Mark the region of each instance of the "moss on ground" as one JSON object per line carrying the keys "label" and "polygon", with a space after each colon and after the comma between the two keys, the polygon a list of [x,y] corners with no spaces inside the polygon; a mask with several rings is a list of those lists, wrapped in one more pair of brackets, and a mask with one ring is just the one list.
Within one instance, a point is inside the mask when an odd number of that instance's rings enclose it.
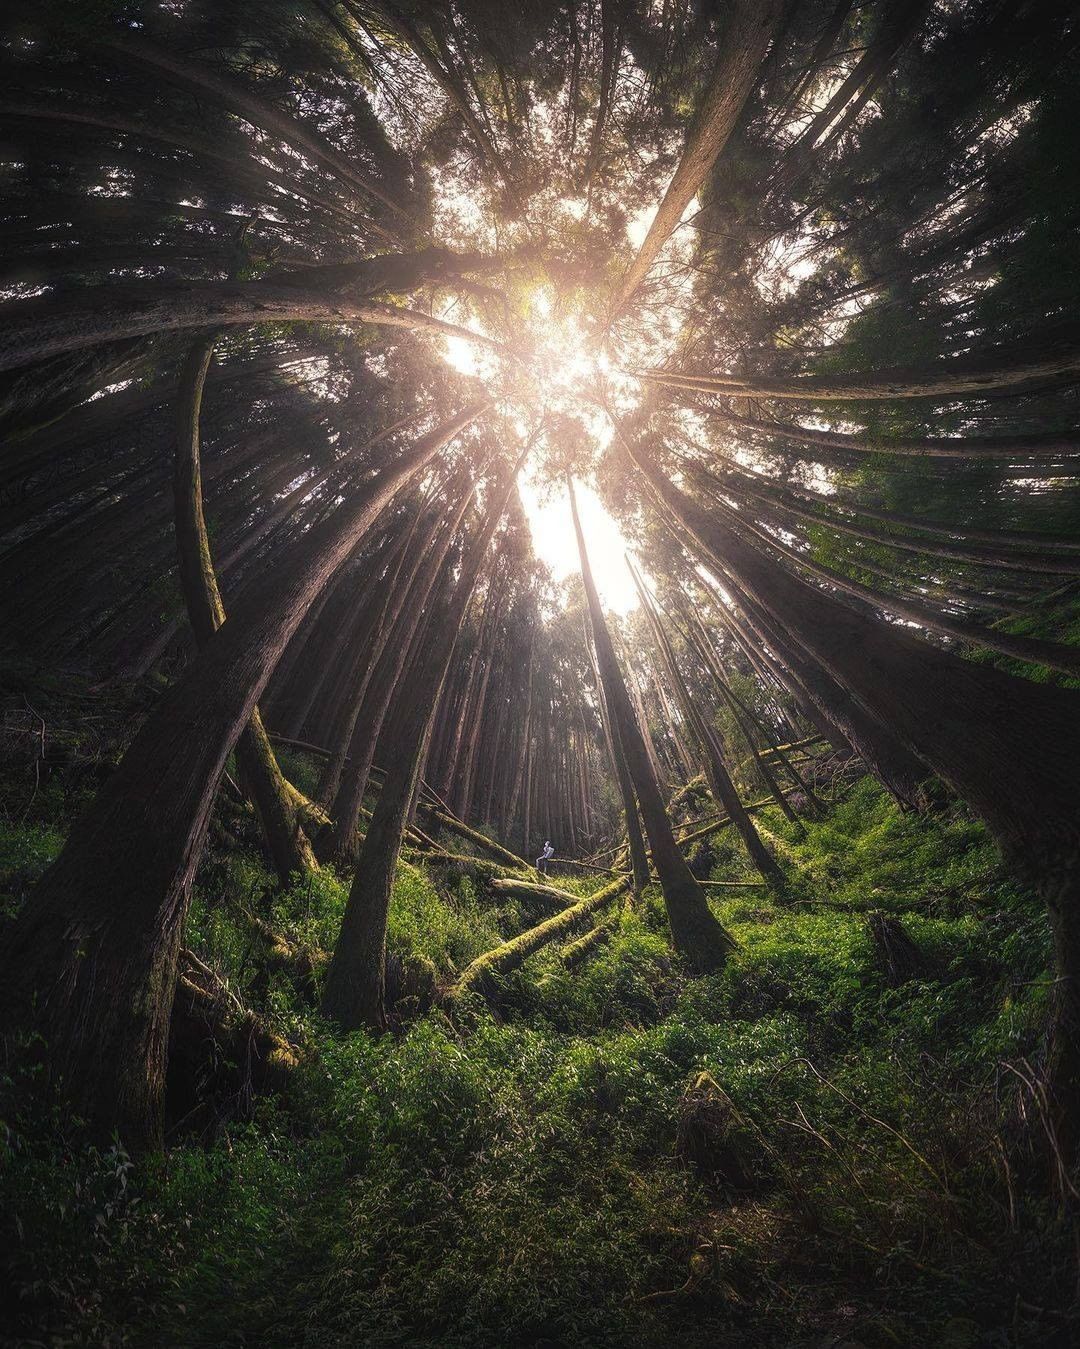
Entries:
{"label": "moss on ground", "polygon": [[[1069,1343],[1068,1231],[1026,1173],[1011,1111],[1014,1066],[1038,1059],[1047,1000],[1047,927],[1039,904],[1004,875],[986,832],[957,806],[927,818],[903,813],[865,778],[801,837],[774,811],[761,822],[782,844],[792,892],[783,907],[748,889],[714,902],[740,949],[722,974],[690,980],[670,952],[658,894],[622,911],[613,938],[572,973],[550,947],[504,979],[495,1007],[472,1001],[456,1017],[400,1015],[393,1035],[334,1040],[285,977],[265,974],[241,911],[247,906],[301,945],[331,946],[348,888],[332,871],[277,894],[243,821],[220,820],[199,877],[186,940],[247,1001],[310,1052],[285,1098],[258,1101],[252,1119],[223,1119],[211,1145],[180,1139],[164,1157],[133,1164],[120,1149],[94,1150],[33,1080],[8,1082],[1,1140],[6,1280],[17,1296],[6,1333],[24,1342],[73,1345],[447,1346],[994,1345]],[[493,902],[470,876],[406,866],[395,883],[389,941],[396,956],[429,960],[444,984],[482,952],[537,920],[516,901]],[[55,782],[0,832],[2,912],[13,913],[63,840],[64,785]],[[927,957],[926,976],[893,988],[867,931],[867,913],[895,914]],[[690,1087],[706,1080],[734,1103],[745,1175],[724,1179],[725,1138]],[[751,879],[747,858],[725,839],[713,877]]]}

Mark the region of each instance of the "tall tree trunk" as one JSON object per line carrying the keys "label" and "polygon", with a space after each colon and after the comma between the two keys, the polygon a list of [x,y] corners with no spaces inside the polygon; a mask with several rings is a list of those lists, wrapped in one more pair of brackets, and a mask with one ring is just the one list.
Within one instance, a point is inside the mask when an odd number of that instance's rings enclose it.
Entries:
{"label": "tall tree trunk", "polygon": [[224,763],[247,722],[276,662],[303,615],[396,490],[482,412],[487,404],[475,404],[423,437],[365,484],[330,518],[281,557],[276,567],[250,588],[181,679],[166,692],[91,805],[73,827],[63,850],[42,878],[7,937],[0,967],[0,1008],[6,1028],[34,1028],[50,1047],[50,1070],[75,1110],[103,1140],[116,1130],[131,1148],[160,1142],[165,1049],[181,932],[190,890]]}
{"label": "tall tree trunk", "polygon": [[648,231],[622,281],[613,309],[618,310],[625,307],[641,284],[660,251],[679,224],[687,207],[704,185],[706,178],[735,128],[747,99],[754,89],[765,54],[786,9],[781,0],[737,0],[729,8],[717,59],[701,104],[688,129],[683,153]]}
{"label": "tall tree trunk", "polygon": [[[899,741],[938,774],[987,822],[1009,863],[1043,895],[1050,911],[1058,967],[1051,1061],[1061,1135],[1071,1158],[1080,1146],[1080,923],[1080,817],[1075,806],[1080,792],[1080,700],[1073,690],[1041,685],[959,657],[859,611],[786,571],[780,564],[733,533],[671,483],[639,443],[623,440],[660,500],[681,519],[703,555],[735,577],[765,613],[811,661],[825,668],[850,696],[852,704],[891,730]],[[852,727],[850,738],[873,764],[875,745]]]}
{"label": "tall tree trunk", "polygon": [[[193,344],[182,370],[179,391],[174,483],[175,528],[181,589],[197,646],[202,649],[226,618],[215,572],[204,517],[201,479],[199,418],[204,384],[217,338],[212,334]],[[278,877],[287,884],[292,875],[317,868],[315,857],[298,817],[296,806],[268,739],[257,706],[236,743],[237,762],[243,784],[251,793]]]}
{"label": "tall tree trunk", "polygon": [[697,616],[687,608],[684,596],[681,611],[687,625],[684,634],[713,680],[717,688],[736,720],[766,786],[787,817],[795,824],[797,817],[781,790],[771,766],[758,747],[754,732],[755,727],[764,739],[766,748],[776,754],[783,766],[806,797],[808,812],[820,812],[823,804],[784,751],[780,748],[774,735],[749,705],[737,694],[726,679],[718,656]]}
{"label": "tall tree trunk", "polygon": [[507,484],[493,487],[494,499],[472,544],[451,597],[436,615],[401,701],[403,714],[395,740],[395,753],[386,775],[366,834],[323,991],[322,1013],[346,1031],[363,1026],[381,1030],[385,1024],[384,997],[386,932],[391,892],[404,830],[430,725],[464,616],[493,537],[515,485],[516,467]]}
{"label": "tall tree trunk", "polygon": [[618,727],[626,761],[640,806],[653,858],[664,896],[674,946],[697,974],[721,968],[735,943],[710,911],[704,892],[678,849],[656,779],[652,774],[641,731],[635,719],[603,615],[589,564],[571,480],[567,480],[598,664],[613,725]]}
{"label": "tall tree trunk", "polygon": [[[622,800],[624,821],[627,837],[627,847],[631,865],[634,896],[639,898],[650,882],[649,864],[638,813],[637,799],[619,731],[606,698],[595,648],[586,631],[585,642],[591,660],[601,720],[609,758]],[[643,722],[642,734],[647,735],[647,726]]]}
{"label": "tall tree trunk", "polygon": [[768,885],[779,892],[785,889],[785,879],[775,859],[764,844],[744,807],[724,762],[722,748],[716,731],[696,705],[678,667],[677,659],[651,599],[636,570],[632,568],[632,574],[647,617],[656,639],[662,666],[682,707],[687,722],[696,733],[705,755],[706,775],[717,806],[725,811],[738,830],[752,862]]}
{"label": "tall tree trunk", "polygon": [[[219,105],[229,109],[254,125],[293,146],[320,164],[339,181],[348,183],[383,204],[400,217],[405,215],[404,207],[391,197],[377,180],[360,169],[354,156],[340,152],[310,127],[287,115],[236,79],[221,73],[206,63],[188,61],[176,52],[127,28],[114,30],[100,38],[103,45],[141,63],[149,65],[177,83],[200,91]],[[384,229],[383,236],[393,239]]]}
{"label": "tall tree trunk", "polygon": [[491,339],[423,313],[370,300],[356,300],[331,291],[279,282],[255,280],[190,283],[181,287],[157,281],[104,285],[0,304],[3,329],[0,338],[0,372],[90,347],[168,331],[269,323],[306,321],[339,324],[365,323],[454,336],[497,351],[499,344]]}
{"label": "tall tree trunk", "polygon": [[389,565],[380,596],[376,600],[370,627],[367,634],[374,638],[361,654],[360,668],[354,668],[351,677],[351,686],[344,698],[328,741],[332,750],[320,775],[316,796],[320,804],[329,808],[338,791],[356,724],[365,693],[392,626],[398,615],[398,607],[403,601],[422,562],[421,550],[415,550],[408,574],[404,574],[404,567],[420,518],[419,511],[414,516],[408,529],[402,533],[399,546]]}
{"label": "tall tree trunk", "polygon": [[718,408],[700,409],[728,423],[761,435],[780,438],[806,446],[834,449],[847,454],[883,454],[915,457],[971,459],[1025,459],[1037,457],[1059,458],[1080,455],[1080,435],[1073,433],[1053,433],[1042,435],[991,437],[888,438],[882,439],[805,427],[789,423],[767,422],[740,416]]}
{"label": "tall tree trunk", "polygon": [[1038,346],[1031,344],[986,349],[974,355],[957,357],[918,367],[847,373],[741,377],[729,374],[701,375],[660,369],[630,372],[647,381],[662,383],[677,391],[802,400],[813,402],[841,400],[890,400],[904,398],[947,398],[982,395],[1000,391],[1016,391],[1074,379],[1080,374],[1080,348],[1065,339]]}
{"label": "tall tree trunk", "polygon": [[457,509],[430,550],[422,569],[402,598],[394,628],[389,632],[355,718],[348,750],[349,763],[342,773],[339,787],[330,811],[333,827],[319,842],[320,855],[341,865],[354,862],[357,854],[356,834],[362,803],[382,726],[408,658],[416,633],[456,532],[472,499],[472,487],[463,487]]}

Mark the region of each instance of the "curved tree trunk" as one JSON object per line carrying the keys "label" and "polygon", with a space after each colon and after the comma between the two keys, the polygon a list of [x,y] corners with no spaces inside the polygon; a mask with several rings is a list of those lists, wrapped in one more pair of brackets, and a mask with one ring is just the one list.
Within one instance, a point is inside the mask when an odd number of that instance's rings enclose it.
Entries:
{"label": "curved tree trunk", "polygon": [[395,756],[388,768],[366,835],[324,987],[321,1011],[345,1031],[364,1026],[379,1030],[386,1024],[383,1005],[387,916],[400,848],[431,723],[459,631],[489,547],[515,485],[517,467],[505,487],[497,486],[487,516],[473,541],[451,597],[437,611],[401,697],[403,715],[395,741]]}
{"label": "curved tree trunk", "polygon": [[36,888],[8,935],[0,967],[0,996],[5,1026],[35,1028],[50,1046],[50,1068],[72,1107],[103,1140],[117,1130],[131,1148],[159,1142],[164,1057],[179,945],[192,877],[200,856],[221,772],[286,644],[308,608],[396,490],[485,408],[477,403],[421,439],[278,560],[278,565],[250,588],[181,679],[166,692]]}
{"label": "curved tree trunk", "polygon": [[[640,446],[624,438],[627,449],[661,501],[680,518],[702,554],[737,580],[807,659],[827,669],[858,706],[882,724],[951,786],[988,824],[1009,863],[1043,895],[1050,912],[1058,970],[1052,1055],[1053,1082],[1063,1139],[1071,1157],[1080,1145],[1080,921],[1080,814],[1080,702],[1075,691],[1037,684],[938,649],[904,630],[858,611],[786,571],[780,564],[730,531],[669,481]],[[852,728],[851,739],[872,764],[875,745]]]}
{"label": "curved tree trunk", "polygon": [[1066,340],[1040,347],[1002,347],[925,366],[878,371],[772,377],[765,375],[744,378],[730,374],[702,375],[661,369],[629,372],[642,379],[685,391],[785,399],[800,399],[812,402],[840,400],[889,400],[905,398],[947,398],[982,395],[1000,391],[1017,391],[1076,379],[1080,374],[1080,349]]}
{"label": "curved tree trunk", "polygon": [[804,427],[787,423],[767,422],[739,416],[717,408],[699,409],[731,424],[762,435],[773,436],[803,445],[837,450],[853,454],[882,454],[915,457],[958,459],[1025,459],[1035,457],[1059,457],[1080,455],[1080,435],[1073,433],[1055,433],[1043,435],[988,437],[891,438],[879,440],[868,437]]}
{"label": "curved tree trunk", "polygon": [[[174,483],[175,524],[180,584],[196,644],[201,649],[225,620],[225,612],[217,582],[204,518],[201,480],[199,419],[204,383],[216,343],[216,335],[209,335],[194,344],[184,364],[180,381]],[[286,884],[294,873],[317,869],[315,857],[298,818],[296,809],[256,707],[235,748],[242,782],[251,793],[278,877]]]}
{"label": "curved tree trunk", "polygon": [[[280,281],[228,281],[176,284],[133,282],[84,289],[0,304],[0,372],[86,348],[159,333],[210,327],[305,321],[347,324],[367,323],[458,337],[492,349],[499,349],[497,341],[417,311]],[[420,285],[426,277],[418,273],[413,285]]]}
{"label": "curved tree trunk", "polygon": [[[404,208],[388,194],[372,176],[360,170],[354,158],[339,151],[316,133],[264,100],[237,80],[217,72],[204,63],[188,62],[175,52],[147,39],[130,29],[116,29],[100,39],[103,45],[163,72],[179,83],[200,90],[255,125],[302,151],[322,165],[337,179],[351,184],[400,215],[404,215]],[[385,237],[392,240],[394,236],[381,229]]]}

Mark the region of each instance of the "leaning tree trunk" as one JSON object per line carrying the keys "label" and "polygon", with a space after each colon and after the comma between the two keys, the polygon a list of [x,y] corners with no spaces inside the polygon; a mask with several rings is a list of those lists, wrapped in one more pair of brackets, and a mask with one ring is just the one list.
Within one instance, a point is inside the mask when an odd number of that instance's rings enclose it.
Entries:
{"label": "leaning tree trunk", "polygon": [[685,211],[699,191],[737,124],[744,105],[754,88],[764,56],[785,12],[785,5],[778,0],[739,0],[729,7],[730,15],[724,29],[719,54],[702,102],[688,130],[683,153],[646,236],[622,280],[614,309],[622,309],[635,293],[664,245],[679,225]]}
{"label": "leaning tree trunk", "polygon": [[[390,631],[398,616],[398,607],[410,587],[423,559],[418,549],[410,560],[409,551],[422,515],[417,511],[395,548],[382,583],[382,594],[374,601],[369,621],[365,625],[365,650],[354,668],[334,720],[328,742],[331,750],[319,778],[316,797],[321,806],[329,807],[337,795],[356,723],[369,682]],[[402,569],[409,559],[408,574]]]}
{"label": "leaning tree trunk", "polygon": [[208,281],[179,287],[160,282],[115,283],[9,302],[0,305],[3,327],[0,337],[0,371],[5,371],[94,346],[171,331],[268,323],[309,321],[337,324],[371,324],[452,336],[495,350],[500,345],[492,339],[424,313],[370,300],[359,300],[316,287],[295,285],[285,281]]}
{"label": "leaning tree trunk", "polygon": [[785,878],[778,864],[761,839],[753,822],[745,809],[723,760],[722,750],[716,731],[693,701],[659,616],[636,569],[630,568],[648,620],[656,639],[662,666],[673,688],[688,723],[696,733],[705,756],[706,775],[717,806],[724,810],[735,825],[747,850],[748,855],[767,885],[781,893],[785,888]]}
{"label": "leaning tree trunk", "polygon": [[604,693],[604,687],[595,651],[586,631],[586,644],[591,660],[601,719],[608,755],[622,799],[628,849],[632,872],[634,897],[639,898],[650,882],[649,862],[641,829],[633,783],[622,742]]}
{"label": "leaning tree trunk", "polygon": [[423,614],[456,532],[472,498],[472,487],[463,488],[458,507],[453,517],[445,523],[437,541],[433,540],[422,571],[416,574],[398,609],[395,627],[383,645],[353,724],[348,751],[348,763],[342,773],[337,793],[329,812],[333,823],[332,828],[320,842],[320,856],[343,865],[354,862],[357,854],[356,835],[360,812],[380,732]]}
{"label": "leaning tree trunk", "polygon": [[36,1030],[50,1047],[50,1068],[72,1107],[102,1139],[116,1131],[131,1148],[159,1143],[165,1050],[179,945],[192,877],[201,853],[213,803],[225,763],[285,646],[305,612],[396,490],[487,406],[477,403],[422,438],[279,559],[278,565],[252,585],[183,676],[166,692],[89,808],[74,825],[63,850],[44,875],[7,937],[0,974],[4,1026]]}
{"label": "leaning tree trunk", "polygon": [[1080,371],[1080,348],[1066,338],[1038,346],[1032,344],[989,348],[976,353],[917,367],[845,373],[742,377],[730,374],[694,374],[661,369],[629,372],[640,378],[667,386],[674,391],[764,398],[797,399],[813,402],[840,400],[890,400],[900,398],[949,398],[1015,391],[1075,378]]}
{"label": "leaning tree trunk", "polygon": [[345,1031],[364,1026],[379,1030],[385,1026],[384,997],[386,935],[390,898],[402,839],[430,726],[460,628],[491,541],[516,482],[516,468],[505,488],[495,486],[495,498],[465,560],[454,591],[441,615],[437,612],[400,701],[403,714],[396,739],[395,755],[387,771],[364,841],[323,992],[322,1013]]}
{"label": "leaning tree trunk", "polygon": [[[753,709],[732,689],[724,675],[718,656],[698,616],[688,609],[685,596],[680,595],[680,613],[684,623],[683,635],[702,663],[739,726],[760,775],[782,811],[792,824],[799,824],[798,817],[783,792],[766,754],[778,748],[776,738]],[[824,805],[782,749],[778,756],[783,766],[805,796],[807,813],[818,813]],[[755,731],[760,733],[765,742],[765,753],[759,748]]]}
{"label": "leaning tree trunk", "polygon": [[703,891],[678,848],[656,779],[651,770],[641,731],[635,719],[601,609],[584,542],[572,482],[567,480],[597,659],[613,726],[618,726],[625,758],[636,792],[655,865],[663,892],[674,946],[696,972],[705,973],[722,967],[735,943],[712,914]]}
{"label": "leaning tree trunk", "polygon": [[[789,423],[763,422],[718,409],[702,409],[726,422],[758,434],[777,437],[803,445],[837,450],[846,455],[875,454],[955,459],[1028,459],[1034,457],[1060,458],[1080,455],[1080,434],[1072,432],[996,437],[885,438],[875,439],[866,434],[856,435],[822,430]],[[801,457],[817,462],[821,456],[808,454]]]}
{"label": "leaning tree trunk", "polygon": [[[671,482],[639,445],[624,437],[630,455],[647,478],[658,498],[682,521],[702,556],[737,581],[807,660],[824,668],[849,696],[853,706],[889,728],[902,745],[942,777],[986,821],[1011,865],[1041,892],[1049,907],[1058,969],[1050,1062],[1060,1133],[1071,1157],[1080,1146],[1080,863],[1080,701],[1074,691],[1033,683],[988,665],[970,662],[856,609],[788,572],[782,565],[729,530]],[[873,765],[874,740],[852,727],[850,739]],[[831,709],[845,731],[842,708]]]}
{"label": "leaning tree trunk", "polygon": [[[201,479],[199,418],[203,390],[217,337],[211,334],[193,345],[184,364],[180,384],[174,482],[175,526],[181,589],[197,646],[202,649],[226,618],[215,572],[204,517]],[[251,793],[278,877],[286,884],[293,874],[318,867],[256,706],[235,747],[242,783]]]}

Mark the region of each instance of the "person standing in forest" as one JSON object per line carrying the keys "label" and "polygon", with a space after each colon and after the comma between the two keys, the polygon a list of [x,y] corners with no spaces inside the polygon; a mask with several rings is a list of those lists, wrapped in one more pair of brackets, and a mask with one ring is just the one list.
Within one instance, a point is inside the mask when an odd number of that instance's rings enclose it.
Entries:
{"label": "person standing in forest", "polygon": [[545,844],[536,864],[537,870],[545,874],[548,872],[545,864],[554,854],[554,849],[549,839],[545,840]]}

